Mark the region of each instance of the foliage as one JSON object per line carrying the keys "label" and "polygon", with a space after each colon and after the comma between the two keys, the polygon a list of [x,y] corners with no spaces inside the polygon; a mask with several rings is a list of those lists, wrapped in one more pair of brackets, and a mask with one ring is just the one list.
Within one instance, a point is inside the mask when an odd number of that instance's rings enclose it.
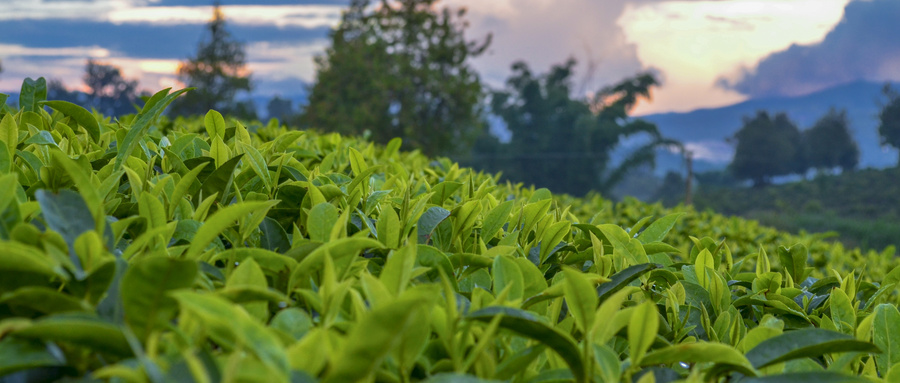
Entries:
{"label": "foliage", "polygon": [[121,73],[121,69],[113,65],[104,63],[89,59],[86,64],[83,80],[89,90],[88,94],[90,98],[88,105],[95,108],[102,113],[109,114],[121,114],[133,111],[132,105],[138,101],[137,80],[129,80],[124,78]]}
{"label": "foliage", "polygon": [[137,382],[199,381],[334,382],[365,381],[574,381],[578,382],[687,381],[895,381],[900,355],[900,315],[896,308],[900,264],[890,251],[861,253],[811,236],[795,237],[744,220],[628,200],[615,204],[593,193],[583,199],[497,182],[497,177],[413,152],[399,152],[399,138],[383,147],[355,138],[228,120],[213,110],[203,119],[169,121],[161,112],[180,92],[161,91],[149,99],[138,115],[119,116],[116,123],[66,102],[43,102],[43,81],[27,80],[18,109],[0,114],[0,377],[0,381],[103,380]]}
{"label": "foliage", "polygon": [[754,118],[744,118],[744,126],[735,134],[736,146],[734,158],[730,169],[736,177],[743,179],[751,179],[756,186],[768,184],[774,176],[804,173],[807,168],[801,144],[801,135],[796,125],[783,113],[778,113],[772,119],[766,111],[759,111]]}
{"label": "foliage", "polygon": [[250,101],[236,101],[236,96],[243,92],[249,93],[252,89],[250,73],[246,66],[246,58],[243,44],[233,38],[226,28],[225,18],[220,7],[217,3],[213,10],[213,16],[206,28],[209,35],[199,43],[196,55],[179,65],[177,73],[180,81],[188,86],[197,88],[172,104],[171,113],[177,116],[201,115],[213,109],[244,118],[256,118],[255,109]]}
{"label": "foliage", "polygon": [[[583,195],[592,190],[606,193],[631,170],[637,167],[654,163],[654,148],[671,142],[662,138],[655,125],[639,120],[630,119],[628,114],[640,98],[649,98],[650,88],[658,83],[651,74],[641,74],[598,92],[589,100],[571,98],[571,79],[576,61],[571,59],[562,64],[553,66],[548,74],[534,75],[525,62],[518,62],[512,65],[513,74],[507,79],[507,89],[493,92],[491,99],[492,112],[501,118],[512,135],[511,140],[507,143],[481,141],[475,148],[473,163],[494,171],[502,171],[507,179],[550,188],[556,192]],[[634,151],[615,168],[611,167],[610,154],[625,138],[642,133],[650,136],[650,142]]]}
{"label": "foliage", "polygon": [[293,118],[295,114],[291,99],[282,99],[279,95],[275,95],[268,103],[266,108],[267,110],[267,115],[269,119],[275,118],[281,121],[286,121]]}
{"label": "foliage", "polygon": [[[884,95],[888,98],[888,103],[882,109],[879,115],[880,124],[878,130],[882,145],[888,145],[896,148],[900,148],[900,96],[887,84],[883,91]],[[898,160],[898,166],[900,166],[900,160]]]}
{"label": "foliage", "polygon": [[828,113],[817,121],[814,126],[802,132],[802,138],[808,167],[819,169],[831,169],[839,167],[844,171],[850,171],[856,168],[859,162],[860,151],[858,146],[852,137],[849,131],[846,109],[839,112],[832,108]]}
{"label": "foliage", "polygon": [[341,22],[330,34],[331,43],[324,56],[316,57],[317,77],[302,117],[302,125],[331,132],[360,135],[369,134],[375,142],[385,144],[395,137],[404,137],[404,148],[419,149],[429,155],[457,153],[460,149],[467,148],[484,127],[480,111],[482,92],[479,76],[467,63],[467,59],[480,55],[487,47],[491,38],[482,43],[465,40],[465,8],[455,11],[445,8],[438,10],[436,0],[379,1],[374,7],[369,0],[354,0],[343,14]]}
{"label": "foliage", "polygon": [[819,174],[814,179],[750,189],[731,186],[717,187],[704,179],[700,179],[700,188],[694,195],[694,202],[698,209],[710,209],[723,214],[752,218],[783,230],[797,232],[802,229],[812,232],[838,231],[842,242],[868,248],[880,249],[889,245],[900,246],[900,225],[896,225],[900,217],[900,185],[896,181],[900,175],[900,169],[864,169],[858,171],[833,175]]}

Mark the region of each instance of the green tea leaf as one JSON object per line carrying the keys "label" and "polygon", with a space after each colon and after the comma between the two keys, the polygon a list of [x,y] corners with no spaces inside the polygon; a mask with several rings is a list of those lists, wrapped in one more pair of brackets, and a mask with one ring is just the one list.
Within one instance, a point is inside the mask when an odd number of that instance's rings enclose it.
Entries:
{"label": "green tea leaf", "polygon": [[79,259],[75,253],[74,248],[75,240],[83,233],[96,227],[90,210],[80,195],[68,189],[63,189],[57,195],[45,190],[39,190],[34,194],[41,207],[41,212],[48,227],[57,232],[64,238],[69,249],[70,260],[75,266],[76,277],[81,280],[84,276],[84,270]]}
{"label": "green tea leaf", "polygon": [[184,253],[183,257],[187,259],[195,259],[199,257],[208,245],[226,229],[234,224],[237,220],[255,212],[262,211],[266,211],[281,202],[277,200],[272,201],[258,202],[247,202],[231,205],[219,210],[207,219],[197,232],[188,250]]}
{"label": "green tea leaf", "polygon": [[209,110],[205,116],[204,120],[204,124],[207,132],[210,138],[213,139],[217,137],[224,140],[226,128],[225,122],[223,116],[218,112],[214,110]]}
{"label": "green tea leaf", "polygon": [[437,226],[451,215],[451,212],[438,206],[434,206],[425,211],[420,217],[417,224],[418,243],[422,244],[426,244],[430,238],[431,234]]}
{"label": "green tea leaf", "polygon": [[593,327],[595,312],[599,303],[597,295],[593,285],[583,274],[575,270],[566,267],[563,271],[565,276],[564,283],[564,291],[569,310],[572,314],[579,329],[584,333],[588,333]]}
{"label": "green tea leaf", "polygon": [[333,364],[323,382],[345,382],[362,381],[373,375],[376,369],[392,349],[398,346],[403,334],[407,329],[408,325],[421,310],[430,310],[436,290],[428,286],[409,291],[390,303],[375,308],[368,312],[350,331],[344,346],[332,360]]}
{"label": "green tea leaf", "polygon": [[166,257],[155,256],[142,258],[130,264],[121,281],[121,298],[126,322],[140,339],[145,339],[155,328],[162,327],[174,317],[177,307],[177,302],[166,294],[171,291],[191,287],[198,274],[197,261],[178,260]]}
{"label": "green tea leaf", "polygon": [[641,243],[646,244],[657,242],[662,242],[665,237],[675,225],[678,219],[684,215],[684,213],[673,213],[658,219],[651,224],[638,235],[637,238]]}
{"label": "green tea leaf", "polygon": [[29,112],[37,112],[40,108],[39,103],[46,100],[47,96],[47,86],[46,81],[42,76],[35,80],[29,77],[24,80],[22,84],[19,96],[19,107],[22,111]]}
{"label": "green tea leaf", "polygon": [[724,365],[747,376],[756,376],[758,373],[743,354],[734,348],[725,344],[708,342],[679,344],[656,350],[645,355],[641,360],[640,365],[645,366],[660,365],[658,364],[670,365],[681,362],[692,363],[712,363]]}
{"label": "green tea leaf", "polygon": [[880,349],[873,344],[857,340],[852,336],[832,331],[821,329],[801,329],[787,332],[777,336],[763,341],[745,354],[747,358],[756,369],[761,368],[778,363],[799,358],[814,357],[826,354],[853,351],[878,353]]}
{"label": "green tea leaf", "polygon": [[825,371],[819,372],[792,372],[769,376],[755,377],[746,378],[741,380],[742,383],[788,383],[805,382],[828,383],[866,383],[871,381],[862,377],[847,375],[835,372]]}
{"label": "green tea leaf", "polygon": [[86,130],[90,137],[95,142],[99,142],[100,136],[100,124],[91,112],[80,106],[66,101],[45,101],[38,104],[48,106],[73,119]]}
{"label": "green tea leaf", "polygon": [[312,207],[307,218],[307,223],[306,227],[310,237],[314,241],[323,242],[327,242],[334,227],[337,223],[339,216],[338,209],[333,205],[327,202],[322,202]]}
{"label": "green tea leaf", "polygon": [[883,352],[875,355],[876,364],[879,374],[884,376],[891,367],[900,362],[900,313],[894,304],[879,304],[873,311],[874,320],[873,325],[873,343]]}
{"label": "green tea leaf", "polygon": [[509,287],[508,300],[514,300],[523,299],[524,291],[524,280],[522,272],[517,264],[511,257],[503,256],[498,256],[494,258],[492,267],[493,289],[494,296],[496,296]]}
{"label": "green tea leaf", "polygon": [[510,200],[498,205],[485,215],[484,221],[483,221],[481,234],[485,241],[486,242],[490,241],[508,220],[514,201]]}
{"label": "green tea leaf", "polygon": [[627,328],[630,356],[633,364],[640,364],[644,355],[653,342],[658,331],[659,323],[659,319],[656,305],[651,301],[647,301],[636,307],[631,317],[631,321]]}
{"label": "green tea leaf", "polygon": [[243,310],[223,298],[208,294],[204,294],[183,290],[170,293],[179,303],[182,311],[187,311],[197,315],[210,330],[211,337],[222,336],[216,334],[229,334],[234,337],[238,344],[243,345],[243,350],[256,356],[264,365],[268,367],[270,372],[276,374],[272,379],[278,381],[286,381],[290,374],[287,356],[284,349],[274,334],[263,325],[255,321]]}
{"label": "green tea leaf", "polygon": [[599,284],[596,288],[600,303],[604,301],[610,296],[625,287],[645,273],[651,270],[658,268],[660,266],[653,264],[648,263],[631,266],[611,276],[609,282]]}
{"label": "green tea leaf", "polygon": [[56,342],[64,342],[94,350],[99,352],[128,357],[134,355],[122,331],[116,326],[98,318],[82,314],[57,314],[42,318],[28,326],[12,332],[18,337]]}
{"label": "green tea leaf", "polygon": [[40,286],[33,287],[23,287],[11,292],[0,295],[0,304],[5,304],[11,306],[25,307],[43,314],[50,314],[77,311],[86,312],[90,312],[94,309],[82,301],[70,295],[62,293],[54,289]]}
{"label": "green tea leaf", "polygon": [[118,150],[114,165],[114,170],[119,170],[137,146],[139,146],[139,142],[146,134],[146,133],[166,107],[179,96],[193,88],[183,89],[169,94],[169,88],[156,93],[145,105],[141,113],[136,117],[122,142],[117,143]]}
{"label": "green tea leaf", "polygon": [[65,360],[61,358],[59,354],[54,352],[46,345],[42,341],[24,339],[8,336],[0,340],[0,376],[5,376],[17,371],[26,370],[46,366],[61,366],[65,364]]}
{"label": "green tea leaf", "polygon": [[500,327],[514,332],[521,336],[526,337],[541,343],[554,350],[566,362],[577,381],[584,381],[586,374],[584,365],[578,346],[571,337],[555,328],[541,321],[531,313],[521,310],[508,307],[494,306],[476,311],[466,315],[467,319],[489,323],[498,315],[502,315]]}

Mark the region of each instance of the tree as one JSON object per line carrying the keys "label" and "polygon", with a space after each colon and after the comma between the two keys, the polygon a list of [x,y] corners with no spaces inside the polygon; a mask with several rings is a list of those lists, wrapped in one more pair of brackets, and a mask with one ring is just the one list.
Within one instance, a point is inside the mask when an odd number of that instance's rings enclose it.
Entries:
{"label": "tree", "polygon": [[311,90],[308,104],[301,117],[302,126],[357,135],[368,131],[375,142],[385,143],[395,137],[402,137],[405,148],[419,149],[429,155],[451,155],[468,147],[484,128],[481,111],[482,87],[477,73],[468,66],[467,59],[481,54],[489,44],[490,36],[482,43],[465,40],[464,33],[466,23],[462,20],[466,10],[437,9],[438,0],[381,0],[378,7],[370,7],[370,0],[353,0],[338,26],[330,32],[331,43],[324,55],[316,58],[317,79]]}
{"label": "tree", "polygon": [[137,91],[138,81],[125,79],[122,75],[120,68],[110,64],[88,59],[83,80],[89,91],[90,100],[88,104],[107,115],[117,115],[135,111],[131,106],[136,103],[138,99]]}
{"label": "tree", "polygon": [[213,10],[213,17],[207,25],[208,36],[199,43],[196,56],[180,64],[177,72],[179,80],[188,86],[196,88],[178,99],[170,108],[172,115],[195,115],[204,114],[211,109],[243,118],[251,118],[256,117],[252,101],[236,102],[235,97],[242,92],[249,93],[252,89],[250,73],[246,66],[246,57],[243,43],[235,40],[225,28],[225,19],[220,6],[217,2]]}
{"label": "tree", "polygon": [[[891,146],[900,150],[900,96],[893,90],[889,84],[886,84],[883,90],[884,95],[888,98],[888,103],[884,106],[879,114],[880,124],[878,128],[878,132],[881,138],[881,144]],[[900,166],[900,160],[898,160],[898,166]]]}
{"label": "tree", "polygon": [[744,118],[744,125],[734,136],[737,142],[734,158],[730,168],[734,175],[739,178],[752,180],[755,186],[760,186],[768,184],[774,176],[802,173],[808,168],[804,161],[799,129],[784,113],[778,113],[773,120],[766,111],[759,111],[754,118]]}
{"label": "tree", "polygon": [[278,119],[283,123],[294,115],[293,106],[291,100],[282,98],[278,95],[276,95],[267,103],[267,112],[269,120],[273,118]]}
{"label": "tree", "polygon": [[807,163],[811,167],[819,169],[831,169],[839,167],[844,171],[851,171],[858,165],[860,154],[859,148],[849,131],[849,124],[845,110],[838,111],[832,108],[829,112],[817,121],[813,127],[803,132],[803,138]]}
{"label": "tree", "polygon": [[[571,59],[560,65],[556,65],[545,75],[535,75],[524,62],[514,63],[505,89],[493,92],[491,98],[491,112],[501,117],[512,134],[510,142],[492,150],[487,144],[473,155],[474,159],[503,172],[508,179],[571,194],[582,195],[592,190],[606,193],[632,169],[654,163],[656,147],[673,143],[662,138],[654,124],[629,118],[628,114],[640,98],[649,98],[649,88],[658,84],[651,74],[641,74],[598,92],[588,99],[572,99],[571,94],[571,80],[576,62]],[[611,167],[611,153],[625,137],[644,133],[650,138],[649,142],[626,156],[617,167]]]}

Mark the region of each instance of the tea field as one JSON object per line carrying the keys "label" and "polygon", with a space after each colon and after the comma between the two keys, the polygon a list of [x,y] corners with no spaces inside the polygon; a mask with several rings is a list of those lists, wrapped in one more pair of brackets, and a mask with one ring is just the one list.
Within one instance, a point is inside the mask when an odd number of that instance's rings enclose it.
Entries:
{"label": "tea field", "polygon": [[580,199],[497,181],[499,177],[399,149],[400,137],[381,147],[357,138],[288,129],[273,123],[235,121],[211,110],[204,118],[170,120],[162,112],[183,90],[158,92],[134,116],[100,116],[68,102],[46,101],[46,86],[41,79],[25,81],[17,110],[5,105],[0,112],[0,382],[557,382],[900,382],[899,263],[892,250],[861,252],[813,235],[795,236],[737,218],[628,200],[616,203],[594,194]]}

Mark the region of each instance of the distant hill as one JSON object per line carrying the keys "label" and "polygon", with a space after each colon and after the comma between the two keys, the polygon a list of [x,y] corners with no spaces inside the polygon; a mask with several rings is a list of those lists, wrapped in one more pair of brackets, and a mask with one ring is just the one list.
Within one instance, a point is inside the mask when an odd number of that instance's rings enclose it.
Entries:
{"label": "distant hill", "polygon": [[[645,115],[640,118],[656,123],[664,136],[678,140],[690,145],[698,153],[695,170],[701,171],[705,170],[722,169],[729,163],[733,154],[733,147],[724,141],[742,127],[742,117],[753,116],[760,109],[771,113],[784,112],[803,130],[810,127],[832,107],[847,110],[853,135],[861,149],[860,168],[881,168],[893,166],[897,163],[897,150],[881,148],[877,131],[878,123],[878,114],[885,100],[881,93],[883,83],[866,82],[860,81],[837,86],[806,95],[793,97],[777,97],[754,99],[725,107],[695,110],[690,112]],[[660,153],[656,174],[663,174],[669,170],[683,170],[681,156],[668,153]]]}

